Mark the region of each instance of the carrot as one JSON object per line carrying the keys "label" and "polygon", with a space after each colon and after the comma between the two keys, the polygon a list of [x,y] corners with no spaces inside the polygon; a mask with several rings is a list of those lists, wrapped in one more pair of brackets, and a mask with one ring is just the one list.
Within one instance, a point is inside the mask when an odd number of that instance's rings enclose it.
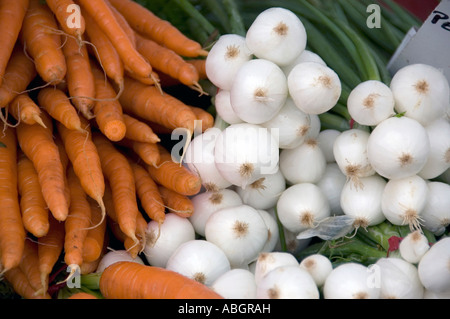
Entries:
{"label": "carrot", "polygon": [[199,77],[199,79],[207,79],[208,77],[206,71],[206,59],[202,58],[199,58],[195,59],[187,59],[186,62],[192,64],[197,70]]}
{"label": "carrot", "polygon": [[147,85],[153,85],[157,87],[157,88],[161,90],[160,76],[158,72],[152,71],[152,72],[150,77],[142,77],[135,74],[128,69],[125,69],[125,75]]}
{"label": "carrot", "polygon": [[142,142],[131,140],[125,138],[117,143],[118,145],[123,146],[134,151],[138,158],[145,162],[147,164],[156,167],[160,161],[160,155],[158,147],[158,144],[154,143]]}
{"label": "carrot", "polygon": [[53,13],[47,5],[38,0],[30,0],[28,9],[24,18],[20,35],[21,42],[30,56],[34,61],[37,72],[45,82],[55,84],[62,82],[66,74],[67,68],[64,56],[61,47],[61,40],[60,36],[57,32],[59,29]]}
{"label": "carrot", "polygon": [[157,123],[171,129],[180,128],[186,128],[191,134],[194,129],[194,122],[196,117],[190,107],[174,97],[166,93],[162,94],[157,87],[143,84],[136,80],[126,77],[125,80],[124,90],[119,99],[125,113],[139,117],[143,119]]}
{"label": "carrot", "polygon": [[86,193],[82,187],[79,179],[75,173],[73,166],[69,166],[67,176],[70,191],[71,201],[69,209],[69,214],[64,224],[65,229],[64,250],[64,260],[71,270],[75,270],[76,266],[80,267],[83,262],[83,245],[88,232],[88,228],[91,222],[91,207],[88,201]]}
{"label": "carrot", "polygon": [[146,36],[178,53],[179,55],[188,57],[207,56],[207,51],[203,50],[198,42],[191,40],[169,22],[160,18],[146,8],[132,0],[109,0],[112,5],[123,15],[133,29]]}
{"label": "carrot", "polygon": [[157,185],[144,167],[136,163],[131,163],[135,179],[136,185],[137,194],[141,204],[145,212],[150,219],[162,224],[165,219],[165,210],[164,203]]}
{"label": "carrot", "polygon": [[26,240],[25,243],[23,256],[19,266],[27,278],[30,284],[34,290],[38,293],[45,293],[44,288],[40,279],[39,263],[38,248],[37,243],[30,240]]}
{"label": "carrot", "polygon": [[41,110],[37,104],[30,97],[26,91],[16,96],[9,105],[8,110],[17,121],[21,121],[27,124],[31,125],[37,123],[41,125],[45,126],[40,117]]}
{"label": "carrot", "polygon": [[94,19],[88,14],[83,12],[86,23],[86,33],[89,40],[93,47],[94,54],[97,60],[108,77],[114,81],[116,85],[120,88],[119,92],[122,91],[124,79],[124,65],[119,55],[110,40],[106,35],[99,27]]}
{"label": "carrot", "polygon": [[195,174],[188,170],[185,166],[181,166],[172,160],[172,156],[167,150],[160,146],[160,163],[158,167],[154,167],[149,165],[145,166],[151,176],[157,184],[164,186],[183,195],[189,196],[197,194],[201,188],[201,181],[198,175]]}
{"label": "carrot", "polygon": [[147,223],[145,219],[141,213],[139,211],[137,218],[137,222],[136,235],[139,240],[139,244],[137,246],[134,242],[133,239],[127,236],[124,241],[124,247],[130,254],[133,258],[136,258],[140,252],[141,253],[144,249],[146,244],[147,235],[146,234],[147,227]]}
{"label": "carrot", "polygon": [[17,189],[18,182],[17,177],[17,141],[15,131],[12,127],[6,127],[4,131],[0,136],[0,140],[5,146],[0,148],[0,233],[0,245],[1,263],[5,272],[6,271],[19,265],[24,249],[24,244],[26,233],[23,225],[19,202],[19,197]]}
{"label": "carrot", "polygon": [[8,282],[12,285],[14,291],[23,298],[28,299],[51,299],[50,295],[46,292],[44,295],[40,294],[36,294],[36,292],[31,285],[28,280],[26,276],[20,268],[16,266],[16,268],[11,269],[5,273],[5,277]]}
{"label": "carrot", "polygon": [[106,221],[103,217],[102,211],[99,207],[95,202],[88,198],[88,202],[90,206],[91,214],[91,225],[96,227],[90,227],[87,234],[83,244],[83,262],[92,262],[96,260],[100,257],[103,247],[105,239],[106,233]]}
{"label": "carrot", "polygon": [[67,69],[66,80],[68,87],[68,92],[72,99],[74,107],[83,114],[83,116],[89,119],[93,118],[92,110],[94,103],[93,99],[95,96],[95,91],[94,78],[91,69],[90,60],[86,46],[84,45],[79,46],[76,40],[71,37],[67,37],[63,47],[63,53],[66,59]]}
{"label": "carrot", "polygon": [[150,77],[152,71],[152,67],[138,52],[133,45],[132,41],[128,38],[127,34],[115,17],[113,12],[104,0],[79,0],[78,2],[81,6],[84,12],[92,17],[96,22],[99,27],[107,36],[113,44],[125,66],[131,70],[136,74],[143,77]]}
{"label": "carrot", "polygon": [[116,93],[114,89],[107,79],[105,79],[103,74],[97,66],[92,66],[92,72],[94,76],[94,82],[96,94],[96,99],[93,110],[95,116],[95,120],[101,132],[111,141],[120,141],[126,134],[127,129],[123,113],[122,107],[119,101],[115,99]]}
{"label": "carrot", "polygon": [[70,205],[70,191],[67,178],[67,169],[69,166],[70,161],[69,159],[62,140],[59,134],[56,134],[55,138],[54,139],[55,143],[58,148],[58,150],[60,157],[61,162],[63,169],[64,174],[63,177],[65,187],[64,190],[64,194],[69,207]]}
{"label": "carrot", "polygon": [[80,121],[85,129],[85,133],[75,130],[71,130],[60,123],[56,123],[57,130],[64,145],[64,148],[71,163],[74,171],[80,182],[81,186],[85,193],[97,202],[101,209],[103,218],[106,216],[103,200],[105,186],[103,173],[99,155],[96,147],[92,140],[91,132],[88,126],[88,122],[85,118],[81,118]]}
{"label": "carrot", "polygon": [[177,215],[181,217],[190,217],[194,211],[194,207],[192,202],[188,196],[183,195],[163,186],[159,186],[159,191],[163,200],[165,206],[171,211]]}
{"label": "carrot", "polygon": [[62,124],[69,129],[82,131],[81,125],[81,121],[77,111],[70,101],[65,93],[59,89],[53,88],[46,88],[40,89],[37,98],[38,104],[54,119]]}
{"label": "carrot", "polygon": [[65,233],[64,223],[56,220],[51,215],[49,219],[50,223],[50,228],[48,234],[45,236],[38,238],[38,245],[39,267],[42,285],[44,286],[44,290],[47,291],[48,285],[49,276],[57,262],[63,250],[64,244]]}
{"label": "carrot", "polygon": [[194,106],[190,106],[192,110],[196,116],[197,122],[197,128],[195,129],[199,129],[198,125],[200,125],[200,131],[203,132],[210,128],[214,127],[214,122],[215,120],[213,116],[203,108]]}
{"label": "carrot", "polygon": [[91,294],[84,292],[73,293],[69,298],[66,299],[98,299],[97,297]]}
{"label": "carrot", "polygon": [[173,271],[162,268],[140,264],[134,262],[125,261],[115,263],[105,269],[100,278],[100,290],[103,296],[107,299],[204,299],[222,299],[222,297],[207,286]]}
{"label": "carrot", "polygon": [[77,15],[80,11],[75,6],[76,4],[71,0],[46,0],[46,3],[55,16],[60,25],[62,30],[66,33],[74,37],[81,43],[82,41],[82,36],[85,31],[85,23],[84,18],[81,14]]}
{"label": "carrot", "polygon": [[0,86],[5,74],[6,67],[10,58],[19,35],[23,20],[29,4],[29,0],[2,0],[0,3],[0,29],[5,31],[0,39],[0,48],[2,48],[0,52]]}
{"label": "carrot", "polygon": [[47,128],[45,128],[38,124],[29,125],[21,122],[16,128],[18,141],[21,149],[32,162],[38,174],[39,181],[45,201],[52,214],[57,220],[61,221],[65,220],[68,214],[68,201],[66,195],[65,173],[58,148],[53,138],[53,127],[51,119],[47,114],[43,112],[42,117],[43,121]]}
{"label": "carrot", "polygon": [[182,83],[202,92],[202,90],[198,82],[199,80],[199,75],[197,69],[192,64],[188,63],[179,55],[173,51],[159,44],[152,40],[136,35],[137,40],[136,45],[137,49],[152,65],[155,69],[168,75],[175,79],[179,80]]}
{"label": "carrot", "polygon": [[22,49],[21,45],[16,45],[7,66],[0,89],[0,107],[2,108],[6,106],[20,93],[26,90],[27,87],[36,76],[36,69],[33,62],[26,56]]}
{"label": "carrot", "polygon": [[115,18],[120,26],[126,34],[129,39],[130,40],[133,47],[136,48],[136,37],[135,32],[128,23],[127,21],[119,11],[113,6],[111,4],[108,0],[104,0],[105,2],[111,10]]}
{"label": "carrot", "polygon": [[125,137],[128,139],[141,142],[154,143],[160,142],[160,139],[157,134],[154,133],[150,126],[146,123],[128,114],[123,115],[124,122],[126,126],[126,132]]}
{"label": "carrot", "polygon": [[133,239],[136,244],[139,242],[136,236],[136,217],[139,212],[137,205],[135,183],[133,173],[126,157],[118,151],[112,143],[104,136],[101,133],[93,132],[92,139],[97,148],[100,158],[102,170],[111,187],[114,206],[121,229],[125,234]]}
{"label": "carrot", "polygon": [[50,224],[49,225],[48,209],[40,187],[38,175],[32,161],[21,151],[18,156],[18,161],[17,165],[18,173],[18,190],[20,197],[20,202],[19,202],[22,215],[22,219],[25,230],[29,232],[36,237],[40,237],[45,236],[48,232]]}

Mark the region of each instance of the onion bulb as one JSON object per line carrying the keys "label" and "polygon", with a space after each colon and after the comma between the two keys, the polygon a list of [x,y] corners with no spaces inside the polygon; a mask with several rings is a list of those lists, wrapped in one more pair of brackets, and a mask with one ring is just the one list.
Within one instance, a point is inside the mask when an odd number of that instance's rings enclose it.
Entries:
{"label": "onion bulb", "polygon": [[136,262],[142,264],[144,264],[143,260],[138,256],[137,255],[134,259],[131,255],[127,250],[114,250],[107,252],[102,258],[97,267],[96,272],[99,273],[103,272],[106,268],[114,263],[121,261],[127,261]]}
{"label": "onion bulb", "polygon": [[264,276],[272,270],[278,267],[287,265],[298,266],[299,262],[298,261],[293,254],[286,252],[276,251],[278,252],[266,252],[260,253],[255,263],[254,274],[255,278],[255,282],[258,284]]}
{"label": "onion bulb", "polygon": [[226,299],[256,299],[256,284],[254,274],[247,269],[235,268],[236,269],[231,269],[220,276],[210,285],[210,288],[220,295]]}
{"label": "onion bulb", "polygon": [[441,235],[449,224],[450,226],[450,184],[437,181],[427,182],[428,190],[428,195],[425,206],[420,214],[421,222],[426,229],[429,230],[437,235]]}
{"label": "onion bulb", "polygon": [[434,243],[421,259],[418,265],[418,269],[419,277],[425,289],[438,293],[449,292],[450,290],[450,237],[444,237]]}
{"label": "onion bulb", "polygon": [[316,62],[323,65],[326,65],[325,61],[316,53],[312,51],[306,49],[302,51],[302,52],[294,61],[287,65],[283,66],[281,66],[287,77],[292,68],[294,67],[298,64],[300,63],[307,62]]}
{"label": "onion bulb", "polygon": [[428,250],[430,247],[427,237],[419,230],[414,230],[416,231],[411,232],[402,239],[400,243],[399,248],[400,256],[405,260],[410,263],[414,264],[418,263],[423,256]]}
{"label": "onion bulb", "polygon": [[215,109],[217,113],[225,122],[229,124],[234,124],[241,123],[244,121],[238,117],[232,107],[231,102],[230,91],[221,89],[216,94],[214,97],[214,103]]}
{"label": "onion bulb", "polygon": [[330,259],[323,255],[317,253],[308,256],[301,260],[299,266],[304,269],[308,271],[313,278],[315,282],[318,287],[323,287],[326,279],[333,269],[332,263]]}

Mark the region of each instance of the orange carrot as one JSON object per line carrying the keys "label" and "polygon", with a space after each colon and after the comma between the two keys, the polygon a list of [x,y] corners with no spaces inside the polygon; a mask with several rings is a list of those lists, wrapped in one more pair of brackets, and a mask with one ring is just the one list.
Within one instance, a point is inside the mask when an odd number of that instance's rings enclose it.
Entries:
{"label": "orange carrot", "polygon": [[88,14],[83,12],[83,16],[85,17],[86,25],[86,33],[89,40],[93,47],[92,50],[97,60],[108,77],[114,81],[119,88],[123,88],[124,74],[124,65],[119,55],[110,40],[106,35],[99,27],[94,19]]}
{"label": "orange carrot", "polygon": [[128,23],[127,21],[119,11],[113,6],[111,4],[108,0],[104,0],[105,2],[111,10],[118,23],[120,26],[124,31],[131,42],[133,47],[136,48],[136,37],[135,32]]}
{"label": "orange carrot", "polygon": [[64,223],[58,221],[50,215],[50,228],[48,234],[45,236],[38,238],[38,247],[39,265],[39,269],[41,276],[41,281],[45,291],[47,291],[48,285],[49,276],[57,262],[63,250],[64,244],[64,230]]}
{"label": "orange carrot", "polygon": [[160,163],[158,167],[154,167],[149,165],[145,166],[151,176],[157,184],[164,186],[183,195],[189,196],[197,194],[201,188],[201,181],[199,176],[190,171],[184,166],[180,166],[180,164],[173,161],[171,154],[167,150],[160,146]]}
{"label": "orange carrot", "polygon": [[214,127],[214,117],[208,112],[204,109],[200,107],[192,106],[190,106],[192,110],[196,116],[197,120],[197,130],[199,124],[201,132],[203,132],[210,128]]}
{"label": "orange carrot", "polygon": [[25,230],[29,232],[36,237],[41,237],[47,235],[49,228],[49,214],[44,197],[43,196],[37,172],[31,160],[21,151],[18,156],[18,161],[17,165],[18,171],[18,189],[20,197],[20,206],[22,215],[22,219]]}
{"label": "orange carrot", "polygon": [[206,79],[208,78],[206,72],[206,59],[202,58],[197,58],[199,59],[188,59],[185,61],[191,64],[196,68],[199,75],[199,79]]}
{"label": "orange carrot", "polygon": [[44,288],[40,279],[39,263],[38,248],[37,243],[30,240],[26,240],[25,243],[23,256],[19,266],[27,278],[30,284],[34,290],[38,293],[45,293]]}
{"label": "orange carrot", "polygon": [[107,79],[105,79],[103,74],[98,67],[94,65],[92,69],[94,80],[96,95],[96,99],[93,110],[95,116],[95,120],[101,132],[111,141],[120,141],[126,134],[127,129],[120,102],[115,98],[117,94],[112,86]]}
{"label": "orange carrot", "polygon": [[181,217],[190,217],[194,211],[194,207],[192,202],[188,196],[183,195],[163,186],[159,186],[159,191],[163,200],[165,206],[172,212]]}
{"label": "orange carrot", "polygon": [[64,176],[63,176],[65,188],[64,189],[64,194],[69,207],[70,205],[70,191],[67,178],[67,169],[69,166],[70,161],[69,159],[62,140],[59,134],[56,134],[55,138],[54,139],[55,143],[58,148],[58,150],[60,157],[61,163],[63,168]]}
{"label": "orange carrot", "polygon": [[30,0],[28,9],[24,18],[20,35],[21,42],[30,56],[34,61],[38,73],[45,82],[56,84],[62,82],[66,74],[67,68],[64,56],[61,47],[61,37],[58,33],[58,26],[53,13],[47,5],[38,0]]}
{"label": "orange carrot", "polygon": [[0,142],[4,144],[0,149],[0,203],[0,247],[1,261],[4,271],[11,269],[19,265],[24,249],[24,244],[26,233],[23,225],[19,202],[19,197],[17,187],[18,183],[17,176],[17,141],[15,131],[12,127],[6,127],[0,137]]}
{"label": "orange carrot", "polygon": [[6,70],[0,89],[0,107],[2,108],[6,106],[20,93],[26,90],[27,87],[36,76],[36,69],[33,62],[25,54],[21,46],[20,45],[16,45],[6,68]]}
{"label": "orange carrot", "polygon": [[204,299],[222,299],[222,297],[207,286],[176,272],[157,267],[145,265],[133,262],[124,261],[115,263],[105,269],[100,278],[100,290],[103,296],[107,299]]}
{"label": "orange carrot", "polygon": [[137,141],[141,142],[154,143],[160,142],[160,138],[155,134],[149,125],[142,121],[128,114],[124,114],[123,117],[126,127],[126,132],[125,137],[128,139]]}
{"label": "orange carrot", "polygon": [[102,251],[105,239],[106,233],[106,221],[103,217],[103,214],[97,203],[92,200],[88,198],[88,202],[90,206],[91,214],[91,226],[88,231],[83,244],[83,262],[92,262],[98,259]]}
{"label": "orange carrot", "polygon": [[146,244],[147,235],[146,233],[147,227],[147,223],[145,219],[141,213],[139,211],[137,218],[137,220],[136,235],[139,240],[139,244],[137,246],[131,238],[127,236],[124,241],[124,248],[129,252],[132,257],[132,258],[136,258],[140,252],[141,253],[144,249]]}
{"label": "orange carrot", "polygon": [[160,155],[158,147],[158,144],[145,142],[141,142],[127,139],[126,138],[116,143],[121,146],[123,146],[134,151],[134,152],[138,157],[140,159],[148,165],[156,167],[160,161]]}
{"label": "orange carrot", "polygon": [[141,205],[149,218],[161,224],[165,221],[165,210],[164,203],[157,185],[144,167],[136,163],[131,163],[135,179],[136,185],[137,195],[140,200]]}
{"label": "orange carrot", "polygon": [[44,198],[52,214],[57,220],[61,221],[65,220],[68,214],[68,201],[66,195],[65,172],[62,164],[58,147],[53,138],[53,127],[51,119],[47,114],[43,112],[42,117],[43,121],[47,128],[45,128],[38,124],[29,125],[21,122],[16,128],[18,141],[21,149],[32,162],[38,174],[38,176]]}
{"label": "orange carrot", "polygon": [[93,118],[92,110],[94,103],[93,99],[95,96],[95,91],[94,78],[91,69],[90,60],[87,49],[85,45],[79,46],[74,38],[68,36],[63,47],[63,52],[66,60],[67,68],[66,80],[69,94],[72,98],[72,102],[76,109],[82,113],[87,119]]}
{"label": "orange carrot", "polygon": [[37,123],[41,125],[45,126],[40,118],[41,110],[37,104],[31,99],[27,92],[19,94],[15,97],[9,105],[8,110],[17,121],[21,121],[27,124],[31,125]]}
{"label": "orange carrot", "polygon": [[198,42],[191,40],[169,22],[160,18],[146,8],[134,1],[130,0],[109,0],[112,5],[123,15],[133,29],[140,33],[169,48],[178,53],[179,55],[188,57],[207,56],[207,51],[203,50]]}
{"label": "orange carrot", "polygon": [[74,171],[80,182],[81,186],[86,194],[96,201],[101,208],[103,217],[106,215],[103,200],[105,186],[103,173],[99,155],[96,147],[92,140],[91,132],[88,127],[88,123],[85,118],[81,118],[80,121],[85,129],[85,133],[78,131],[69,129],[60,123],[56,123],[57,128],[65,149],[67,155],[72,165]]}
{"label": "orange carrot", "polygon": [[20,268],[16,266],[16,268],[11,269],[5,273],[5,277],[7,281],[11,284],[15,292],[23,298],[26,299],[51,299],[50,295],[46,292],[44,295],[40,294],[36,294],[36,292],[31,285],[28,280],[26,276]]}
{"label": "orange carrot", "polygon": [[10,58],[19,35],[23,20],[29,4],[29,0],[4,0],[0,2],[0,30],[5,30],[0,39],[0,48],[2,48],[0,52],[0,86],[5,74],[6,67]]}
{"label": "orange carrot", "polygon": [[84,292],[73,293],[69,298],[66,299],[98,299],[97,297],[91,294]]}
{"label": "orange carrot", "polygon": [[85,30],[85,24],[84,17],[80,14],[80,10],[72,0],[46,0],[46,3],[50,9],[54,14],[61,27],[64,32],[76,38],[80,43],[82,40],[82,36]]}
{"label": "orange carrot", "polygon": [[59,89],[53,88],[44,88],[39,91],[37,98],[38,103],[52,118],[61,123],[69,129],[74,130],[82,130],[80,118],[74,106],[73,106],[65,93]]}
{"label": "orange carrot", "polygon": [[87,199],[87,195],[82,187],[79,179],[75,173],[73,166],[69,166],[67,176],[70,191],[71,201],[69,209],[69,214],[64,224],[65,228],[64,251],[64,261],[72,270],[76,266],[80,267],[83,262],[83,245],[88,232],[88,228],[91,223],[91,207]]}
{"label": "orange carrot", "polygon": [[191,108],[176,98],[166,93],[162,94],[159,89],[154,86],[149,86],[127,77],[125,79],[124,91],[119,98],[124,112],[141,118],[150,121],[160,124],[170,129],[181,128],[186,128],[191,134],[194,129],[194,122],[196,117]]}
{"label": "orange carrot", "polygon": [[199,75],[197,69],[192,64],[188,63],[179,55],[173,51],[161,45],[150,39],[137,35],[136,36],[136,48],[152,65],[156,69],[178,80],[183,84],[199,88]]}
{"label": "orange carrot", "polygon": [[114,14],[108,5],[104,0],[78,0],[78,2],[81,6],[85,14],[89,14],[96,22],[99,27],[108,37],[114,46],[125,65],[136,74],[143,77],[150,77],[152,70],[151,66],[138,52],[133,45],[132,41],[128,38],[127,34],[115,17]]}
{"label": "orange carrot", "polygon": [[111,187],[114,206],[121,229],[125,234],[133,239],[136,244],[139,242],[136,236],[136,217],[139,212],[137,204],[135,184],[133,173],[126,157],[118,151],[112,143],[104,136],[100,133],[94,132],[92,138],[97,148],[101,163],[102,170]]}

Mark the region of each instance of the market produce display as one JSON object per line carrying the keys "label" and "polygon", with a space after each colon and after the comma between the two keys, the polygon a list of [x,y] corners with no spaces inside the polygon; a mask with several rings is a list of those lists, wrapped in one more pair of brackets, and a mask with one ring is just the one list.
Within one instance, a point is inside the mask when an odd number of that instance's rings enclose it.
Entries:
{"label": "market produce display", "polygon": [[[0,1],[0,16],[16,15],[13,22],[0,18],[10,32],[2,39],[0,67],[0,103],[4,127],[0,150],[4,204],[0,208],[1,289],[5,298],[82,299],[229,299],[394,299],[448,298],[450,294],[449,248],[450,194],[450,90],[448,81],[436,66],[411,64],[390,75],[385,66],[408,30],[422,22],[393,1],[237,1],[138,1],[126,0],[28,1]],[[373,3],[380,9],[381,28],[368,28],[366,8]]]}

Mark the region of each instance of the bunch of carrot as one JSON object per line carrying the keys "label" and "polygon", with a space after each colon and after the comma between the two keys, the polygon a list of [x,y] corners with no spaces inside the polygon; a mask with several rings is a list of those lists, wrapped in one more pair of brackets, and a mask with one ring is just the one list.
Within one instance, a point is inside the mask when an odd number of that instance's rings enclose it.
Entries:
{"label": "bunch of carrot", "polygon": [[[205,77],[204,63],[207,53],[200,44],[186,37],[175,27],[132,0],[0,0],[0,28],[5,31],[0,38],[0,112],[4,125],[0,140],[0,197],[0,262],[2,279],[6,279],[23,298],[50,298],[49,285],[60,261],[73,273],[78,269],[84,274],[94,271],[112,235],[135,257],[144,249],[146,225],[151,219],[163,224],[167,209],[188,217],[193,210],[189,196],[200,192],[201,182],[198,177],[173,159],[169,150],[161,144],[161,134],[182,128],[191,136],[195,128],[195,121],[201,120],[203,130],[214,125],[214,119],[204,109],[187,104],[165,92],[165,85],[174,82],[202,92],[199,81]],[[110,278],[114,281],[127,278]]]}

